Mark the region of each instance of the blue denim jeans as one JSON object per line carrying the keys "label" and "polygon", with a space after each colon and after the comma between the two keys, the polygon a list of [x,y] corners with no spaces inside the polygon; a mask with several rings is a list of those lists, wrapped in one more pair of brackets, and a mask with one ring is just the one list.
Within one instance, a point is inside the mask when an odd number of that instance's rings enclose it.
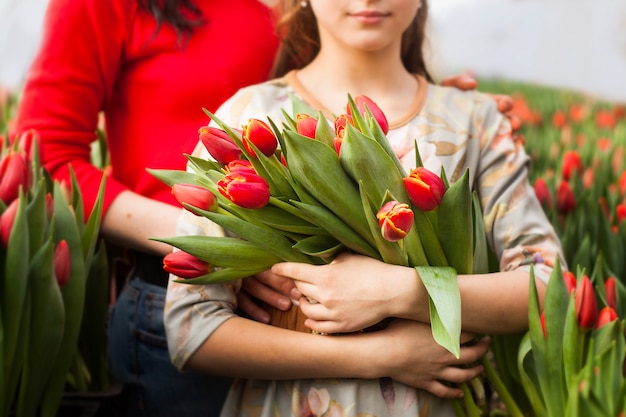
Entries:
{"label": "blue denim jeans", "polygon": [[109,365],[113,378],[125,384],[129,403],[124,415],[135,417],[218,417],[231,383],[231,379],[190,372],[180,372],[172,365],[168,351],[163,320],[163,313],[166,289],[147,283],[138,278],[132,278],[126,284],[116,302],[110,317],[108,344]]}

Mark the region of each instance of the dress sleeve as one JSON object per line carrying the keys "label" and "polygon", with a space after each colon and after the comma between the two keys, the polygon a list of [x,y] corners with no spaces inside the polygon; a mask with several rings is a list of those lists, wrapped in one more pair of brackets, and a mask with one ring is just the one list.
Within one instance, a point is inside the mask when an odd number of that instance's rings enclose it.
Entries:
{"label": "dress sleeve", "polygon": [[534,266],[534,275],[546,283],[557,259],[565,271],[566,267],[560,242],[551,224],[537,199],[529,180],[529,157],[524,149],[524,142],[513,137],[509,120],[498,112],[494,102],[486,96],[479,95],[481,102],[474,115],[472,129],[478,137],[480,145],[480,153],[476,181],[476,186],[482,207],[488,239],[500,263],[500,271],[529,270]]}
{"label": "dress sleeve", "polygon": [[[70,164],[78,179],[88,215],[96,199],[103,173],[91,163],[91,143],[95,140],[99,114],[110,98],[124,55],[123,47],[129,22],[136,7],[136,2],[113,0],[109,1],[93,0],[50,0],[46,14],[43,35],[38,53],[29,70],[21,99],[16,122],[16,135],[34,128],[40,136],[42,163],[54,178],[70,182]],[[126,186],[108,178],[104,201],[105,211],[112,201]]]}

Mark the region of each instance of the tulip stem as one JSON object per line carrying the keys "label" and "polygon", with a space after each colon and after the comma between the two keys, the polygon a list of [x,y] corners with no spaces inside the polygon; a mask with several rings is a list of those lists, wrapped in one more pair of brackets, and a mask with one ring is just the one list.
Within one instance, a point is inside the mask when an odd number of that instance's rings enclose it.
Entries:
{"label": "tulip stem", "polygon": [[506,407],[509,417],[523,417],[523,414],[503,382],[494,368],[492,364],[486,356],[481,357],[481,364],[482,364],[487,378],[495,390]]}

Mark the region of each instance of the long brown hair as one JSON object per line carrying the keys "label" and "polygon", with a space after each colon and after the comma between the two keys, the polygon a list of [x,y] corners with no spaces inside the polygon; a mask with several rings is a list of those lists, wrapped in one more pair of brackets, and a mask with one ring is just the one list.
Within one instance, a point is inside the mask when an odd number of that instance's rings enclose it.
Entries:
{"label": "long brown hair", "polygon": [[201,10],[194,4],[192,0],[137,0],[140,6],[149,12],[154,17],[157,22],[157,33],[162,24],[170,24],[176,31],[180,35],[189,35],[193,32],[193,28],[200,25],[204,22]]}
{"label": "long brown hair", "polygon": [[[301,0],[280,0],[278,7],[278,11],[280,18],[277,23],[277,32],[281,40],[281,44],[279,48],[272,73],[272,77],[279,77],[294,69],[300,69],[312,61],[320,50],[320,40],[316,19],[310,7],[301,7]],[[423,50],[426,34],[426,24],[428,13],[428,7],[427,0],[421,0],[422,4],[410,26],[403,33],[401,50],[402,60],[405,67],[409,72],[421,75],[432,82],[432,78],[427,70],[424,57]]]}

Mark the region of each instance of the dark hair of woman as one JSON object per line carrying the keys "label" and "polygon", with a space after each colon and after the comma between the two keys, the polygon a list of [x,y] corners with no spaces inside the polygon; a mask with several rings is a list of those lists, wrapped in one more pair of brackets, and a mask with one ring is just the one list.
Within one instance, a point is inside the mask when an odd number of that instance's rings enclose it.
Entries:
{"label": "dark hair of woman", "polygon": [[170,24],[179,35],[189,35],[193,32],[193,28],[200,25],[204,22],[201,10],[190,0],[137,0],[140,6],[149,12],[154,17],[157,22],[157,33],[163,23]]}
{"label": "dark hair of woman", "polygon": [[[272,77],[279,77],[284,75],[292,69],[300,69],[312,61],[320,50],[320,42],[316,19],[310,7],[301,7],[301,0],[281,0],[279,5],[281,18],[277,23],[277,32],[281,40],[281,43],[272,72]],[[403,34],[401,50],[403,64],[409,72],[418,74],[424,77],[429,81],[433,81],[426,67],[423,51],[423,45],[425,41],[428,10],[427,0],[422,0],[421,5],[413,21]]]}

